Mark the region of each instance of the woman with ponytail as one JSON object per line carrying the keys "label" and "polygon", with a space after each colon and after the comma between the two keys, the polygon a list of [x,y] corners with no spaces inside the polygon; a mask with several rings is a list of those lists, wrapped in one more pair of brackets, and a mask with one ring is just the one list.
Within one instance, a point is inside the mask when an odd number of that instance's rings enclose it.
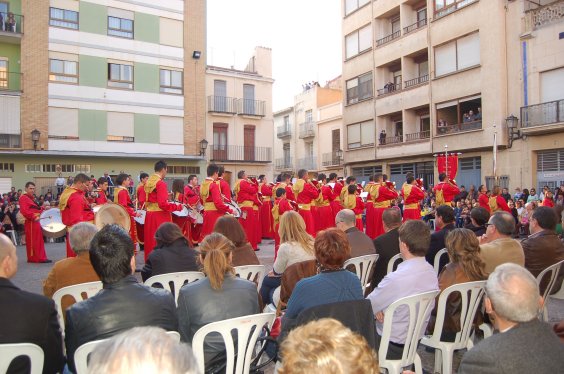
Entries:
{"label": "woman with ponytail", "polygon": [[[259,313],[258,295],[256,285],[252,282],[236,277],[231,263],[234,244],[220,233],[211,233],[204,238],[199,247],[199,259],[202,264],[206,278],[183,286],[180,291],[178,302],[179,329],[182,341],[191,343],[194,335],[198,329],[213,322]],[[212,334],[205,338],[204,350],[206,363],[224,360],[225,352],[222,336]]]}

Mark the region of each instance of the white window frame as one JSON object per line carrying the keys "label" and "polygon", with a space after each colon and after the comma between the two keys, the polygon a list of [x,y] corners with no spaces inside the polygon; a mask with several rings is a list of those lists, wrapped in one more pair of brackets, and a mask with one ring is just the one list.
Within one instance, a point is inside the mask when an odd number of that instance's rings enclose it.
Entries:
{"label": "white window frame", "polygon": [[[108,62],[108,87],[124,89],[133,90],[134,86],[134,66],[131,64],[120,63],[114,62]],[[111,65],[115,65],[119,67],[119,79],[112,79],[112,72]],[[131,70],[131,80],[127,80],[121,79],[125,74],[125,67],[129,67]]]}
{"label": "white window frame", "polygon": [[[77,11],[65,9],[54,7],[50,7],[49,12],[49,26],[57,27],[74,30],[79,30],[79,12]],[[52,18],[52,10],[63,11],[63,18]],[[76,14],[76,21],[71,19],[67,18],[67,15],[72,15]]]}
{"label": "white window frame", "polygon": [[[130,39],[134,39],[134,20],[132,19],[122,18],[114,16],[107,16],[107,35],[112,36]],[[115,20],[119,21],[119,28],[113,27],[110,26],[111,19],[115,19]],[[124,28],[123,21],[127,21],[131,22],[131,30]]]}
{"label": "white window frame", "polygon": [[[374,132],[375,126],[374,121],[366,121],[347,125],[347,149],[351,150],[361,148],[367,147],[374,146],[375,142],[375,136]],[[359,142],[350,143],[349,130],[354,126],[359,126]],[[372,142],[366,142],[366,139],[363,140],[362,134],[363,132],[363,127],[367,126],[372,127]]]}
{"label": "white window frame", "polygon": [[[64,60],[57,58],[49,58],[49,80],[54,82],[70,84],[78,84],[78,80],[79,74],[78,70],[79,68],[77,61]],[[52,71],[52,62],[62,62],[63,72],[61,73]],[[75,64],[75,68],[76,74],[69,74],[66,72],[67,64]]]}
{"label": "white window frame", "polygon": [[[166,68],[160,68],[159,74],[160,90],[161,93],[174,94],[183,95],[183,71]],[[173,85],[173,80],[172,78],[173,74],[180,74],[180,86]],[[163,77],[163,74],[168,75],[168,85],[166,81],[166,77]]]}
{"label": "white window frame", "polygon": [[[372,31],[372,24],[368,24],[360,28],[345,36],[345,60],[353,58],[371,49],[372,49],[373,40]],[[365,45],[361,45],[361,34],[363,35],[366,33],[369,37],[369,42]],[[353,49],[349,51],[349,46]]]}
{"label": "white window frame", "polygon": [[[435,60],[435,77],[441,77],[450,74],[480,66],[481,62],[480,39],[479,32],[474,32],[440,45],[434,46]],[[477,52],[477,63],[467,64],[465,59],[465,64],[461,65],[459,56],[461,53],[462,40],[470,37],[477,37],[478,48]],[[453,69],[449,69],[442,72],[438,72],[437,62],[440,60],[437,57],[437,50],[440,50],[444,48],[454,48],[454,56],[455,60]]]}

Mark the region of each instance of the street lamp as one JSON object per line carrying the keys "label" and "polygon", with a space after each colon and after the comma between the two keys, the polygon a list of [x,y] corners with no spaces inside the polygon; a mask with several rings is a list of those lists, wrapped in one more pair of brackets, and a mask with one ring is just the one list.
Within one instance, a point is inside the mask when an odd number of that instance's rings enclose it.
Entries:
{"label": "street lamp", "polygon": [[512,114],[510,116],[505,119],[506,124],[508,131],[508,142],[509,140],[508,148],[511,148],[514,140],[522,139],[525,137],[524,136],[518,128],[519,120],[517,117]]}
{"label": "street lamp", "polygon": [[37,145],[41,134],[39,130],[35,129],[32,131],[31,132],[31,137],[33,142],[33,146],[35,151],[37,150]]}
{"label": "street lamp", "polygon": [[208,145],[208,141],[205,139],[203,139],[199,142],[200,146],[200,156],[204,156]]}

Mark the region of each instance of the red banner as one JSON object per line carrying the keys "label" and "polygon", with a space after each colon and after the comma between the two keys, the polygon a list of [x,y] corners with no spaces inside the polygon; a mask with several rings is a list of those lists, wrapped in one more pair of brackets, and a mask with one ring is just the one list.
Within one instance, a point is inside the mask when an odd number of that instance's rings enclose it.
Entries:
{"label": "red banner", "polygon": [[[439,174],[441,173],[447,173],[448,179],[455,179],[458,169],[458,155],[449,154],[446,158],[444,154],[442,154],[437,156],[437,165]],[[449,167],[447,168],[447,162]],[[448,169],[448,174],[447,171]]]}

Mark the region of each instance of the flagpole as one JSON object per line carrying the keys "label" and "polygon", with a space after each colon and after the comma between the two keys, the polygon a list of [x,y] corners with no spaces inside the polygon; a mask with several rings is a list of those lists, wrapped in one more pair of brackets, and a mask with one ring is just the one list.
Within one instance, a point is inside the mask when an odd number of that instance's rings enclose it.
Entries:
{"label": "flagpole", "polygon": [[448,173],[448,145],[445,144],[444,149],[445,147],[445,169],[446,177],[450,179]]}
{"label": "flagpole", "polygon": [[493,146],[493,171],[494,183],[497,184],[497,132],[496,125],[494,122],[493,127],[494,131]]}

